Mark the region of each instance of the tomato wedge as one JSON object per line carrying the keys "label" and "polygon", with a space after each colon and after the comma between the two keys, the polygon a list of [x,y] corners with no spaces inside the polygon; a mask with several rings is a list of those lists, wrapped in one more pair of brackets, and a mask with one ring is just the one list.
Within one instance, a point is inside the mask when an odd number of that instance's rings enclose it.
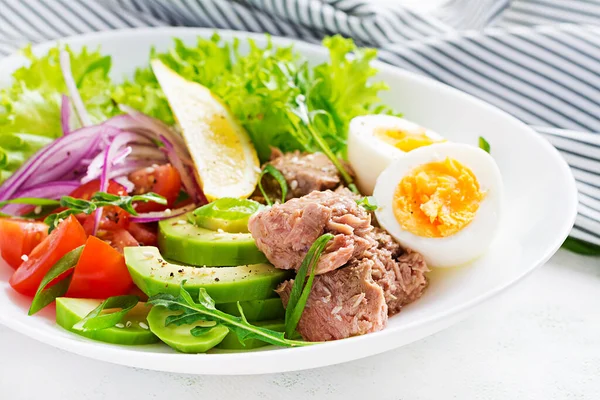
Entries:
{"label": "tomato wedge", "polygon": [[48,227],[45,223],[10,219],[0,219],[0,255],[5,262],[13,268],[19,267],[23,262],[22,255],[28,256],[34,248],[48,236]]}
{"label": "tomato wedge", "polygon": [[10,278],[9,283],[17,292],[31,296],[35,294],[43,278],[51,267],[62,257],[68,252],[84,244],[87,236],[83,228],[74,216],[71,215],[58,225],[56,229],[38,245],[33,250],[29,255],[27,261],[23,262]]}
{"label": "tomato wedge", "polygon": [[[100,190],[100,180],[96,179],[80,186],[76,189],[70,194],[71,197],[78,198],[86,200],[90,200],[93,195]],[[108,187],[106,192],[112,194],[123,196],[127,195],[127,191],[125,187],[113,180],[110,180]]]}
{"label": "tomato wedge", "polygon": [[97,236],[101,239],[105,241],[112,247],[122,254],[125,247],[135,247],[140,245],[135,238],[126,230],[122,229],[118,230],[110,231],[99,231]]}
{"label": "tomato wedge", "polygon": [[[99,224],[98,229],[103,230],[112,230],[127,229],[129,226],[129,220],[130,214],[118,207],[112,206],[102,207],[102,216]],[[84,229],[88,235],[92,234],[94,224],[97,211],[94,211],[93,213],[83,219],[83,225]]]}
{"label": "tomato wedge", "polygon": [[84,249],[78,262],[75,267],[70,285],[66,296],[70,297],[103,299],[113,296],[123,295],[129,293],[133,283],[130,275],[126,266],[124,256],[105,242],[91,235],[87,240]]}
{"label": "tomato wedge", "polygon": [[129,225],[128,231],[135,239],[140,245],[147,246],[157,246],[157,231],[158,227],[145,224],[133,223],[132,221]]}
{"label": "tomato wedge", "polygon": [[167,205],[162,205],[152,202],[140,202],[136,204],[136,212],[143,213],[164,210],[173,206],[179,195],[181,188],[181,178],[177,170],[169,164],[165,165],[145,168],[131,173],[127,178],[135,185],[134,194],[142,194],[152,192],[159,194],[167,199]]}

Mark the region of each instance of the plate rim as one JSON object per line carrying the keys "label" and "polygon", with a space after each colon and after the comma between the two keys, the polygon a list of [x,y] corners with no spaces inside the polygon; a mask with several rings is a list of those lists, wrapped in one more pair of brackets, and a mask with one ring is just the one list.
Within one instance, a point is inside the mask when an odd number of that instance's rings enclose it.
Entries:
{"label": "plate rim", "polygon": [[[340,352],[344,347],[359,348],[361,342],[383,339],[419,325],[428,325],[442,322],[451,319],[457,319],[513,286],[546,262],[559,248],[568,235],[575,221],[578,202],[576,184],[571,169],[555,147],[543,137],[523,122],[504,111],[474,96],[440,82],[377,60],[372,63],[380,72],[402,75],[421,84],[432,86],[474,103],[490,112],[519,124],[537,143],[543,149],[550,154],[570,185],[568,189],[570,210],[554,240],[527,268],[512,277],[504,283],[484,293],[469,299],[455,306],[433,314],[423,319],[394,328],[389,328],[367,335],[329,342],[318,346],[327,346],[327,350],[339,354],[334,361],[322,357],[316,358],[308,365],[297,366],[292,363],[275,363],[270,367],[249,371],[244,367],[236,369],[235,362],[241,358],[252,357],[256,359],[277,354],[274,358],[285,359],[301,358],[303,353],[314,351],[312,346],[264,351],[206,354],[199,355],[193,354],[142,352],[132,350],[139,350],[140,346],[131,347],[114,345],[66,336],[59,336],[50,332],[39,332],[23,321],[9,321],[0,313],[0,323],[22,334],[44,343],[76,354],[103,361],[139,368],[163,371],[209,375],[242,375],[284,372],[316,368],[350,361],[385,352],[397,347],[393,344],[385,346],[356,355],[355,352]],[[42,52],[59,44],[83,45],[90,39],[110,41],[122,36],[131,36],[149,34],[176,37],[178,32],[206,36],[215,33],[227,38],[236,37],[263,39],[266,34],[252,32],[206,28],[184,27],[149,27],[147,28],[132,28],[86,33],[44,42],[32,46],[33,53]],[[295,44],[302,53],[302,48],[319,53],[326,52],[323,46],[297,39],[275,36],[271,36],[274,43],[281,44]],[[195,358],[197,364],[208,364],[218,359],[218,364],[227,365],[233,369],[221,368],[211,372],[210,365],[201,367],[194,371],[170,366],[176,365],[184,359]],[[11,62],[18,62],[20,55],[16,52],[0,60],[0,74],[12,73]],[[149,359],[155,364],[157,359],[161,367],[147,366]],[[126,356],[128,352],[135,356],[135,361]],[[206,361],[199,361],[206,357]]]}

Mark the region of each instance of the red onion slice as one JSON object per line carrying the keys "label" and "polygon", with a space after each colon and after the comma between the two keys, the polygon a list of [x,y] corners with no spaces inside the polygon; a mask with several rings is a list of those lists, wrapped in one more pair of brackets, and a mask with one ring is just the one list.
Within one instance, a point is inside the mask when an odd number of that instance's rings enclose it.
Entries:
{"label": "red onion slice", "polygon": [[63,136],[67,136],[71,133],[70,126],[70,102],[68,97],[63,93],[61,103],[61,124]]}
{"label": "red onion slice", "polygon": [[167,210],[159,212],[152,212],[148,213],[140,214],[136,216],[131,216],[130,221],[138,223],[147,223],[154,222],[179,216],[187,213],[197,208],[197,205],[193,204],[172,210],[167,209]]}
{"label": "red onion slice", "polygon": [[74,79],[72,74],[70,60],[70,54],[64,50],[60,52],[59,59],[61,69],[66,86],[73,103],[76,113],[77,113],[82,126],[88,126],[92,124],[79,93]]}

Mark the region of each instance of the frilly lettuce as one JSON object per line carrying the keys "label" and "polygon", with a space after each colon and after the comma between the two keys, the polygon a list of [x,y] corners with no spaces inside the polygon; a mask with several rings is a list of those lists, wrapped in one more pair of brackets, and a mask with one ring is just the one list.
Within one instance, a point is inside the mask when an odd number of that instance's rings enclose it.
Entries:
{"label": "frilly lettuce", "polygon": [[[376,112],[391,112],[380,103],[377,93],[388,88],[381,82],[369,82],[376,71],[369,63],[377,56],[374,49],[358,49],[352,40],[336,36],[324,39],[323,45],[329,50],[329,62],[312,67],[291,47],[275,47],[270,41],[262,48],[252,40],[243,43],[237,40],[226,44],[217,34],[209,39],[199,39],[195,45],[189,46],[176,39],[173,48],[165,53],[152,52],[150,58],[158,57],[178,73],[209,88],[225,102],[248,131],[262,160],[268,160],[272,146],[287,151],[298,149],[308,151],[322,150],[315,140],[315,134],[319,135],[337,156],[344,156],[348,123],[355,116]],[[30,64],[19,69],[13,74],[14,82],[12,87],[0,90],[0,183],[42,146],[61,135],[60,116],[61,95],[67,92],[59,66],[59,48],[51,49],[44,57],[36,57],[28,46],[23,52]],[[93,122],[99,122],[119,113],[118,104],[125,104],[170,124],[174,123],[173,115],[156,79],[148,66],[138,69],[132,79],[116,84],[110,78],[111,58],[85,48],[77,53],[66,47],[71,56],[72,72],[84,103]]]}
{"label": "frilly lettuce", "polygon": [[196,46],[186,46],[182,41],[176,40],[174,48],[166,53],[155,55],[167,65],[184,77],[202,84],[210,89],[224,101],[248,131],[262,160],[268,159],[271,146],[278,147],[284,151],[299,149],[309,151],[321,150],[306,126],[307,121],[300,114],[300,108],[306,106],[309,122],[324,139],[335,154],[344,155],[348,124],[353,117],[374,112],[392,112],[381,104],[378,93],[388,87],[382,82],[369,82],[376,71],[370,64],[376,57],[375,49],[358,49],[352,40],[337,36],[326,38],[322,43],[329,51],[329,61],[313,67],[307,64],[292,47],[275,47],[269,40],[266,46],[260,47],[252,40],[247,41],[246,51],[242,51],[242,43],[237,40],[225,44],[217,34],[210,39],[198,39]]}

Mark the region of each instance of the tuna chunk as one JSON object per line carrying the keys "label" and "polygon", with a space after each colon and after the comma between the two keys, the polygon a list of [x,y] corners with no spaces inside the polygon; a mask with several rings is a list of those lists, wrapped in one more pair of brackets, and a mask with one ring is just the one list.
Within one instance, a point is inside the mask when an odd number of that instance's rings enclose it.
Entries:
{"label": "tuna chunk", "polygon": [[402,250],[398,244],[383,230],[376,228],[373,234],[377,239],[379,246],[369,250],[367,257],[374,261],[372,276],[375,281],[384,291],[386,301],[390,316],[400,312],[401,308],[419,298],[426,289],[428,283],[425,273],[429,270],[421,254],[408,250]]}
{"label": "tuna chunk", "polygon": [[274,266],[281,269],[298,269],[310,247],[318,237],[325,233],[332,233],[334,237],[323,252],[316,269],[318,275],[343,266],[352,259],[363,257],[366,251],[377,245],[372,233],[371,216],[350,197],[329,190],[322,192],[315,191],[303,197],[290,200],[283,204],[277,204],[252,216],[249,222],[249,230],[256,242],[257,246]]}
{"label": "tuna chunk", "polygon": [[[280,171],[287,181],[288,189],[287,200],[304,196],[314,191],[319,191],[332,190],[340,186],[342,182],[341,178],[337,169],[324,153],[302,153],[298,151],[287,153],[283,153],[277,149],[273,149],[270,164]],[[281,199],[281,194],[280,185],[271,177],[268,175],[263,178],[263,187],[272,199]],[[253,198],[258,201],[264,202],[260,190],[254,194]],[[351,173],[350,167],[345,168]]]}
{"label": "tuna chunk", "polygon": [[[365,259],[358,262],[353,262],[345,267],[316,277],[303,314],[298,324],[297,329],[304,339],[310,341],[325,341],[345,338],[382,330],[386,326],[388,311],[383,291],[381,287],[375,283],[371,276],[371,270],[374,265],[372,260]],[[281,284],[277,291],[282,299],[284,306],[287,306],[291,289],[293,284],[293,279]]]}

